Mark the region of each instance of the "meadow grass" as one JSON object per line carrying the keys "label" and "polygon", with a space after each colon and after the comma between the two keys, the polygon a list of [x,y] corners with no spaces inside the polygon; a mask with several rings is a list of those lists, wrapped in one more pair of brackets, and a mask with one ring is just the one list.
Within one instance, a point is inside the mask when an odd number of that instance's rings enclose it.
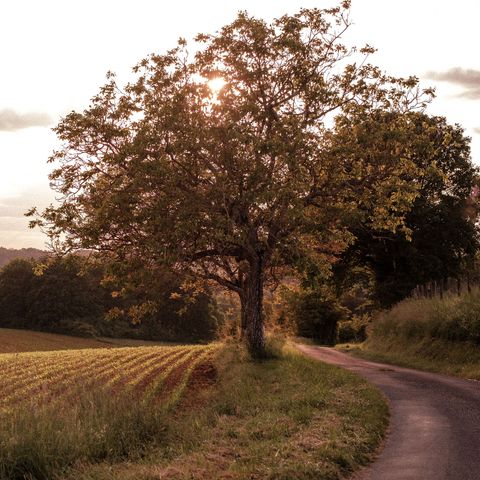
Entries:
{"label": "meadow grass", "polygon": [[141,457],[146,447],[160,441],[164,430],[164,411],[154,409],[138,402],[131,396],[113,397],[105,392],[99,390],[92,392],[78,392],[76,403],[68,408],[60,409],[56,406],[46,406],[33,410],[27,407],[16,409],[0,418],[0,480],[50,480],[61,477],[66,469],[80,460],[87,460],[93,462],[109,459],[110,461],[122,458],[137,459]]}
{"label": "meadow grass", "polygon": [[401,302],[390,310],[381,314],[373,323],[367,341],[359,345],[342,345],[338,347],[367,359],[454,375],[466,378],[480,379],[480,291],[476,289],[470,293],[465,293],[460,296],[450,295],[444,298],[416,299],[408,299]]}
{"label": "meadow grass", "polygon": [[261,362],[252,362],[241,345],[229,344],[216,355],[211,366],[216,373],[214,381],[210,375],[210,388],[196,388],[195,381],[187,390],[175,414],[164,419],[161,441],[142,460],[114,463],[110,462],[77,464],[66,478],[80,480],[142,480],[163,478],[168,479],[310,479],[340,479],[368,461],[381,441],[388,422],[388,410],[385,400],[378,391],[354,374],[306,357],[288,345],[272,347],[270,358]]}

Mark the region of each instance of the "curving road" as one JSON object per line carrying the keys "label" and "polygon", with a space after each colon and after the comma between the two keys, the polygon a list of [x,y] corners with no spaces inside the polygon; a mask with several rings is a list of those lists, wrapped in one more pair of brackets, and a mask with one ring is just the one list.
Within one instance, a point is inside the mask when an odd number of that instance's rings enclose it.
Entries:
{"label": "curving road", "polygon": [[465,380],[452,377],[366,361],[326,347],[299,345],[299,349],[306,354],[325,362],[338,365],[361,375],[381,389],[390,402],[391,419],[390,430],[383,449],[379,454],[375,462],[355,476],[355,480],[480,480],[480,382],[472,380]]}

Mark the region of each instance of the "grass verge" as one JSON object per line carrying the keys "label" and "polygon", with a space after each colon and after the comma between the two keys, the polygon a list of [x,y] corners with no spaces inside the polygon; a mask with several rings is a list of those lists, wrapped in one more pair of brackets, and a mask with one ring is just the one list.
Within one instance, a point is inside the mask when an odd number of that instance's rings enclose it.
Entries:
{"label": "grass verge", "polygon": [[449,342],[437,339],[425,338],[418,341],[406,341],[402,338],[384,338],[374,337],[361,344],[342,344],[335,346],[340,350],[368,360],[438,373],[456,376],[463,378],[480,380],[480,350],[478,346],[467,342]]}
{"label": "grass verge", "polygon": [[409,299],[403,301],[379,316],[371,327],[367,341],[362,344],[352,346],[347,349],[345,345],[337,347],[366,359],[474,379],[480,380],[480,290],[476,289],[469,293],[465,293],[460,296],[447,295],[443,298]]}
{"label": "grass verge", "polygon": [[[283,479],[288,480],[315,479],[340,479],[367,462],[381,441],[388,422],[388,409],[384,399],[378,391],[356,375],[306,357],[288,346],[276,350],[276,355],[262,362],[251,362],[241,346],[233,344],[222,349],[203,373],[194,374],[186,394],[175,414],[166,417],[160,440],[150,452],[137,461],[105,462],[97,465],[85,462],[71,469],[68,479],[85,480],[219,479]],[[203,388],[206,381],[211,388]]]}

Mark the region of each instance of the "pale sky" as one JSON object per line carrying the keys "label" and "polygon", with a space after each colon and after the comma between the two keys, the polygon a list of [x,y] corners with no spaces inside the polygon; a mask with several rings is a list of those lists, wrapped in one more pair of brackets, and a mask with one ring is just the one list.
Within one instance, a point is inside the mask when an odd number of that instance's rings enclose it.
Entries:
{"label": "pale sky", "polygon": [[[178,37],[192,38],[198,32],[211,33],[233,20],[238,10],[246,10],[251,14],[268,20],[286,13],[293,13],[302,7],[331,7],[339,2],[328,0],[227,0],[177,1],[143,0],[130,1],[110,0],[5,0],[0,2],[0,245],[13,248],[30,247],[44,248],[45,240],[38,231],[29,230],[23,214],[32,205],[43,207],[55,199],[49,188],[47,176],[50,168],[46,161],[57,141],[50,129],[61,117],[73,109],[83,110],[103,83],[108,70],[116,72],[120,80],[129,78],[131,67],[150,52],[162,53],[174,46]],[[435,86],[438,96],[428,110],[432,114],[446,116],[450,123],[460,123],[472,139],[472,158],[480,165],[480,56],[477,51],[480,40],[480,2],[476,0],[404,0],[395,2],[383,0],[353,0],[351,16],[354,23],[344,40],[362,47],[366,42],[379,50],[370,60],[390,74],[400,76],[417,75],[424,87]]]}

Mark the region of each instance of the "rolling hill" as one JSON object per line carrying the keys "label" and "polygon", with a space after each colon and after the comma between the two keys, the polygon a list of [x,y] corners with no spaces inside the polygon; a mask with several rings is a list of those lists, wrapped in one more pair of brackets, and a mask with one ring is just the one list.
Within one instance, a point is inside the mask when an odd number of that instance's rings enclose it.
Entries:
{"label": "rolling hill", "polygon": [[38,259],[43,257],[48,254],[47,252],[39,249],[33,248],[12,249],[8,248],[0,247],[0,268],[1,268],[12,260],[19,258],[26,259]]}

